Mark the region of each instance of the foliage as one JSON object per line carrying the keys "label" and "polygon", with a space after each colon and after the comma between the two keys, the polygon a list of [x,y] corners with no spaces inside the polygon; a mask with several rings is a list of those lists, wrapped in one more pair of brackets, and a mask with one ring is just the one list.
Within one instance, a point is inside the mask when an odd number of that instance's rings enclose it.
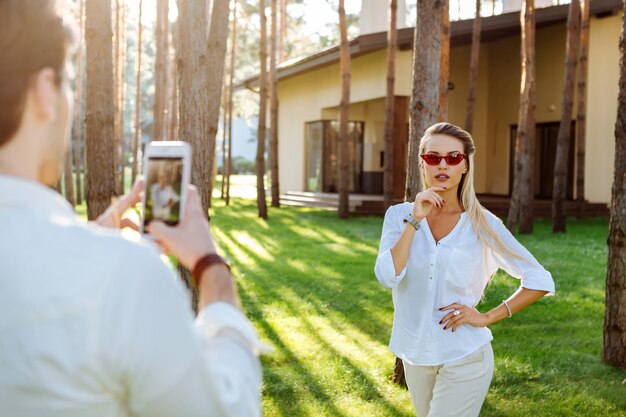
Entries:
{"label": "foliage", "polygon": [[[228,208],[215,199],[212,225],[217,241],[233,265],[244,307],[264,341],[274,346],[275,352],[262,358],[264,369],[263,404],[265,416],[414,416],[408,393],[388,381],[395,358],[387,349],[393,314],[390,292],[379,285],[372,274],[383,218],[358,218],[340,222],[334,213],[315,209],[270,208],[269,221],[258,220],[254,201],[235,199]],[[557,296],[544,299],[511,319],[492,325],[497,370],[481,416],[623,416],[626,409],[626,371],[605,366],[601,361],[607,220],[599,219],[579,221],[571,218],[567,235],[552,235],[548,221],[537,221],[534,234],[518,237],[553,275],[557,285]],[[484,301],[478,308],[482,311],[493,308],[514,291],[520,283],[500,272],[489,286]]]}

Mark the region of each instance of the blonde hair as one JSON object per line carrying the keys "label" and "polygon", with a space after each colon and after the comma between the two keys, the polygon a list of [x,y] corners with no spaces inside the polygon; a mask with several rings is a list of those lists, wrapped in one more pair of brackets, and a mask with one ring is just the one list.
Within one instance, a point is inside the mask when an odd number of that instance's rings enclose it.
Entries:
{"label": "blonde hair", "polygon": [[[420,142],[419,153],[421,154],[425,153],[425,147],[430,137],[434,135],[445,135],[457,139],[462,143],[468,167],[467,173],[463,174],[458,189],[457,196],[462,207],[465,211],[470,220],[479,239],[485,246],[490,248],[504,256],[510,256],[520,259],[526,258],[514,252],[506,246],[496,232],[489,223],[487,216],[488,210],[481,205],[476,196],[474,185],[474,156],[475,148],[472,136],[466,131],[450,123],[442,122],[433,125],[426,130]],[[422,184],[426,189],[426,180],[423,165],[420,171]]]}

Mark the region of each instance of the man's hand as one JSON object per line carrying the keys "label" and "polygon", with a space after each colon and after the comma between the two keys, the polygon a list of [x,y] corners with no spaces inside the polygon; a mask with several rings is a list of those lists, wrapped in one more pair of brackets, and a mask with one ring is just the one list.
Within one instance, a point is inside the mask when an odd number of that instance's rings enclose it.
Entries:
{"label": "man's hand", "polygon": [[139,226],[129,218],[122,218],[123,213],[128,209],[136,206],[141,200],[141,193],[144,187],[144,181],[139,178],[133,185],[129,193],[121,197],[111,204],[105,212],[95,220],[95,223],[101,226],[109,228],[117,228],[122,229],[127,227],[139,232]]}
{"label": "man's hand", "polygon": [[158,241],[165,251],[174,255],[189,269],[193,269],[197,261],[205,255],[212,253],[216,253],[216,249],[212,237],[209,224],[201,205],[196,187],[190,184],[187,194],[187,199],[184,216],[178,225],[173,227],[159,221],[152,221],[147,227],[148,232]]}

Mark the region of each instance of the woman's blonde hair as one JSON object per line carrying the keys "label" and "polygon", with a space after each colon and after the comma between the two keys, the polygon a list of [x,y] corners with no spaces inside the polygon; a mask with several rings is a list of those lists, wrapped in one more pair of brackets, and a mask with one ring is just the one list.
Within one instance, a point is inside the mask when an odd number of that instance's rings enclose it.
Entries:
{"label": "woman's blonde hair", "polygon": [[[505,256],[512,256],[516,258],[524,258],[524,257],[510,250],[502,241],[498,235],[489,223],[486,214],[489,211],[481,205],[476,196],[474,186],[474,156],[475,148],[472,136],[466,131],[450,123],[442,122],[433,125],[426,130],[420,142],[419,153],[421,154],[425,153],[425,147],[430,137],[434,135],[445,135],[457,139],[463,144],[464,154],[467,155],[467,160],[468,169],[466,173],[462,175],[457,194],[461,205],[469,218],[474,228],[479,239],[484,245]],[[423,167],[420,171],[422,184],[426,189],[425,171]]]}

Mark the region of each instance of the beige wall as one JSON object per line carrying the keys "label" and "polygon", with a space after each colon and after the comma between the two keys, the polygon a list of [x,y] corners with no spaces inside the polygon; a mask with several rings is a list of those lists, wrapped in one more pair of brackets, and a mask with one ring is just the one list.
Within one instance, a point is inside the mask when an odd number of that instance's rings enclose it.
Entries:
{"label": "beige wall", "polygon": [[[480,193],[507,194],[509,181],[509,138],[511,126],[517,124],[520,81],[520,37],[510,37],[481,45],[479,76],[473,135],[476,143],[475,174],[476,191]],[[619,54],[618,45],[621,15],[601,19],[591,18],[590,44],[585,194],[590,202],[609,202],[613,174],[614,141],[613,132],[615,125]],[[283,190],[304,190],[304,127],[306,122],[337,117],[337,106],[340,100],[340,65],[336,64],[290,78],[279,83],[280,114],[279,119],[280,141],[281,186]],[[350,119],[365,121],[364,171],[381,171],[378,155],[383,146],[386,51],[379,51],[352,59],[351,103]],[[563,81],[565,42],[565,23],[537,30],[536,66],[537,94],[536,111],[537,123],[559,121]],[[450,81],[455,85],[449,94],[449,121],[463,127],[465,123],[470,45],[452,48],[450,60]],[[411,51],[398,51],[396,57],[396,95],[411,96]]]}
{"label": "beige wall", "polygon": [[614,132],[617,114],[617,104],[619,73],[619,36],[621,29],[621,12],[620,15],[599,19],[593,18],[590,23],[590,45],[587,102],[586,155],[585,160],[585,197],[591,202],[610,202],[611,190],[614,174],[615,141]]}

